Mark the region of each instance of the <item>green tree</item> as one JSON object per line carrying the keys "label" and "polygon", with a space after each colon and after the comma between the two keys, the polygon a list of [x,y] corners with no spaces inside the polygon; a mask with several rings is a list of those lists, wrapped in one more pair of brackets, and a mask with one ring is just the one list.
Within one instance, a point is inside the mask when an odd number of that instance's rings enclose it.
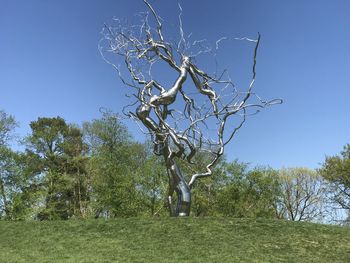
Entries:
{"label": "green tree", "polygon": [[0,110],[0,216],[10,220],[12,211],[13,195],[16,189],[15,188],[14,174],[16,173],[16,169],[15,154],[9,147],[9,143],[13,138],[13,132],[17,125],[17,124],[13,116],[9,115],[4,111]]}
{"label": "green tree", "polygon": [[9,142],[14,138],[14,130],[18,125],[13,116],[10,115],[5,112],[6,111],[0,110],[0,146],[3,147],[8,147]]}
{"label": "green tree", "polygon": [[[10,144],[16,136],[14,136],[14,129],[18,126],[14,118],[14,117],[0,110],[0,217],[13,220],[31,218],[36,199],[34,195],[35,192],[33,186],[34,182],[36,182],[36,178],[32,177],[27,173],[26,155],[14,151],[10,148]],[[29,161],[33,163],[33,160]]]}
{"label": "green tree", "polygon": [[12,215],[12,219],[16,220],[20,220],[31,219],[35,218],[40,210],[41,212],[41,206],[45,197],[43,192],[41,174],[34,172],[40,165],[40,161],[37,156],[26,152],[24,153],[17,153],[14,155],[15,167],[15,172],[12,176],[16,191],[15,189],[13,196]]}
{"label": "green tree", "polygon": [[0,217],[7,219],[12,219],[13,196],[16,191],[16,183],[15,179],[16,169],[15,153],[8,148],[0,146]]}
{"label": "green tree", "polygon": [[127,129],[119,120],[118,116],[110,112],[104,112],[102,118],[88,122],[83,125],[85,140],[89,147],[89,151],[90,159],[88,169],[89,176],[91,177],[92,191],[92,209],[97,217],[120,217],[135,216],[139,214],[140,210],[140,201],[139,194],[137,190],[137,179],[139,163],[137,163],[139,152],[139,146],[131,141],[131,137]]}
{"label": "green tree", "polygon": [[136,144],[138,145],[135,149],[135,155],[134,155],[136,163],[139,164],[135,172],[136,172],[137,184],[136,188],[139,194],[140,202],[140,214],[148,216],[160,216],[168,213],[168,211],[163,208],[167,208],[167,204],[166,200],[167,192],[168,180],[165,167],[163,161],[160,157],[154,155],[152,151],[153,148],[150,142],[147,142],[143,144]]}
{"label": "green tree", "polygon": [[78,128],[71,125],[66,124],[65,120],[59,117],[54,118],[38,118],[38,120],[30,123],[32,134],[26,138],[27,146],[27,154],[39,161],[33,163],[29,170],[41,177],[41,183],[42,189],[45,193],[44,207],[38,215],[38,219],[67,219],[73,216],[83,217],[86,212],[86,204],[89,198],[88,194],[87,175],[85,170],[86,160],[83,156],[87,146],[83,143],[82,134]]}
{"label": "green tree", "polygon": [[344,148],[340,155],[331,156],[327,156],[319,171],[322,176],[331,183],[331,197],[334,202],[342,207],[342,208],[347,210],[350,215],[350,144],[346,144]]}
{"label": "green tree", "polygon": [[225,216],[244,217],[254,218],[259,217],[271,218],[276,217],[276,203],[280,195],[280,190],[279,183],[276,171],[270,168],[258,167],[250,170],[247,164],[243,163],[239,163],[237,160],[227,165],[226,170],[227,175],[224,186],[220,189],[218,193],[217,208],[219,213]]}

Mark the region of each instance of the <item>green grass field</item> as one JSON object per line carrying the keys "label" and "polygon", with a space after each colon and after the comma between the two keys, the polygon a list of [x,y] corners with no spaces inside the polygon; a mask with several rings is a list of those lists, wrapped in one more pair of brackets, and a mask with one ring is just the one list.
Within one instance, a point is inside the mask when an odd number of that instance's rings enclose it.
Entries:
{"label": "green grass field", "polygon": [[173,218],[147,219],[133,218],[131,219],[101,220],[86,220],[31,222],[10,222],[0,221],[0,262],[328,262],[350,262],[350,228],[304,223],[299,223],[275,220],[256,220],[225,218]]}

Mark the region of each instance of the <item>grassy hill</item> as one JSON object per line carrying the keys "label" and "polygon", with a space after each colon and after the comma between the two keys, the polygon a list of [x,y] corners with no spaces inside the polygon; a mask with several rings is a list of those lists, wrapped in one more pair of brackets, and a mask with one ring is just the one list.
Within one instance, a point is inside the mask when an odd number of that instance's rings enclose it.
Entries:
{"label": "grassy hill", "polygon": [[273,220],[256,220],[225,218],[174,218],[146,219],[132,218],[132,219],[69,221],[23,222],[8,222],[0,221],[0,262],[333,262],[350,262],[350,228]]}

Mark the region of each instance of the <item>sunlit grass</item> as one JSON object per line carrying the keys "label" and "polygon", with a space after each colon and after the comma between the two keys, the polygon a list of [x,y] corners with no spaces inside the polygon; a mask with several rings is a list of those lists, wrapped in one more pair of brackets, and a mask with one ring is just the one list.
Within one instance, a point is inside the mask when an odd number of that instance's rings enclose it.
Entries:
{"label": "sunlit grass", "polygon": [[10,222],[0,221],[0,262],[333,262],[350,262],[350,228],[273,220],[256,220],[225,218],[172,218],[148,219],[132,218],[132,219],[69,221],[23,222]]}

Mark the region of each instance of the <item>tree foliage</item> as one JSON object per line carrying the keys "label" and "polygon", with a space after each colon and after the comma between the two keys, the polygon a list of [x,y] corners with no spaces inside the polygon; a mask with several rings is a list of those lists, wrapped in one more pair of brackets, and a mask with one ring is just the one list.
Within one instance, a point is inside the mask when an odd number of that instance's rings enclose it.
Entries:
{"label": "tree foliage", "polygon": [[[14,136],[15,119],[2,111],[0,115],[0,218],[11,220],[23,220],[32,219],[47,220],[98,217],[107,218],[140,216],[145,217],[168,216],[168,181],[167,170],[161,158],[153,154],[153,144],[149,141],[142,143],[135,141],[117,114],[107,111],[102,113],[101,118],[85,122],[80,129],[77,125],[69,124],[62,118],[40,118],[30,123],[31,133],[25,139],[25,152],[15,152],[9,147]],[[349,183],[348,178],[350,149],[348,145],[339,156],[328,157],[320,171],[322,178],[315,171],[304,168],[294,168],[275,170],[268,167],[251,167],[246,163],[242,163],[237,160],[228,163],[223,157],[218,162],[212,176],[199,181],[193,186],[192,217],[213,216],[224,216],[256,218],[261,217],[305,221],[320,221],[325,219],[330,192],[333,199],[345,208],[349,208]],[[204,169],[210,157],[205,152],[194,156],[195,164],[190,164],[185,160],[179,159],[178,165],[183,172],[186,180],[193,174]]]}
{"label": "tree foliage", "polygon": [[16,190],[15,187],[15,178],[17,174],[16,167],[16,155],[8,146],[9,143],[13,136],[13,132],[17,124],[13,116],[9,115],[5,111],[0,110],[0,217],[8,218],[8,219],[12,217],[13,200],[13,196]]}
{"label": "tree foliage", "polygon": [[235,161],[227,165],[227,177],[225,185],[218,194],[218,203],[217,201],[218,210],[223,216],[246,217],[254,218],[259,217],[271,218],[275,217],[276,213],[275,209],[276,203],[280,195],[279,183],[276,171],[272,169],[263,167],[257,167],[251,170],[247,169],[249,168],[247,164]]}
{"label": "tree foliage", "polygon": [[144,145],[133,141],[129,132],[125,126],[120,122],[118,116],[110,112],[104,112],[101,119],[90,122],[83,125],[85,139],[89,147],[89,162],[88,169],[91,179],[92,193],[91,191],[92,200],[91,205],[96,217],[121,217],[136,216],[142,214],[149,214],[153,215],[159,207],[163,196],[162,189],[159,183],[161,178],[160,174],[164,172],[157,159],[152,157],[148,145]]}
{"label": "tree foliage", "polygon": [[319,171],[322,176],[327,180],[331,182],[332,192],[332,198],[334,202],[335,202],[343,208],[350,211],[350,144],[346,144],[344,148],[339,155],[331,156],[326,157],[325,161],[322,166],[322,167]]}
{"label": "tree foliage", "polygon": [[27,154],[38,161],[32,163],[31,171],[39,176],[41,180],[41,187],[44,197],[44,207],[38,215],[38,219],[67,219],[76,216],[84,216],[86,212],[86,206],[85,204],[88,200],[88,195],[87,174],[85,168],[86,159],[83,157],[86,148],[81,131],[76,127],[66,124],[65,120],[59,117],[54,118],[40,118],[36,121],[31,122],[30,126],[33,132],[26,138],[27,146]]}

